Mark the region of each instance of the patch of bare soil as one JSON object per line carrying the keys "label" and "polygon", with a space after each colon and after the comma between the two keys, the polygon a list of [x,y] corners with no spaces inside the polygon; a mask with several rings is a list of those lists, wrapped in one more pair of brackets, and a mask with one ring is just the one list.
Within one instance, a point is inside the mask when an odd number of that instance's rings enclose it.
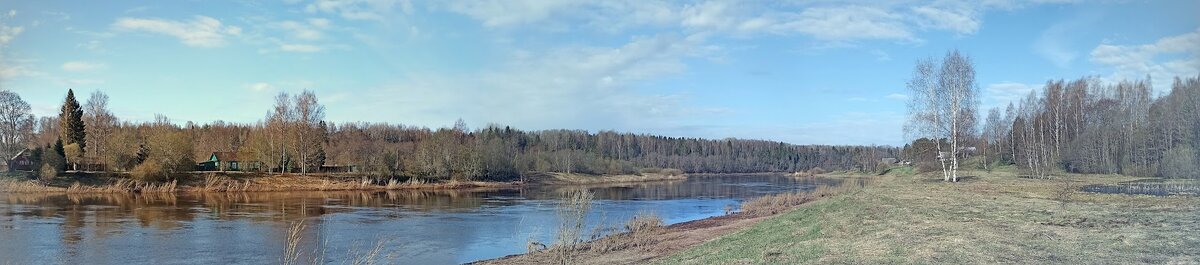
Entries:
{"label": "patch of bare soil", "polygon": [[[733,214],[675,224],[657,229],[634,233],[625,233],[611,236],[587,243],[571,254],[571,263],[578,264],[642,264],[659,257],[664,257],[751,226],[771,216],[753,216],[746,214]],[[556,251],[541,250],[524,254],[512,255],[496,259],[477,262],[472,264],[550,264],[559,262],[560,257]]]}

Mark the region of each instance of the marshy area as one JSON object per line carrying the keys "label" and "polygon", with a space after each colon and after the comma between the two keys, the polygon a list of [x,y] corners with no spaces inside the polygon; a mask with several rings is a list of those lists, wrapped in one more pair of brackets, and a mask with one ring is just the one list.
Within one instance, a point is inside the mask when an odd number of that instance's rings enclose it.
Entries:
{"label": "marshy area", "polygon": [[1200,181],[1196,180],[1172,179],[1145,179],[1113,184],[1100,184],[1084,186],[1080,190],[1088,192],[1111,194],[1145,195],[1160,196],[1200,196]]}

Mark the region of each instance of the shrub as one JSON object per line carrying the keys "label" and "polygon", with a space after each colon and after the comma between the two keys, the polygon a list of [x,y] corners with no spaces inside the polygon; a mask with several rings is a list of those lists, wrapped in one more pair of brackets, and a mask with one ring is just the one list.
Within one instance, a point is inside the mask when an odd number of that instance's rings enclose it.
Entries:
{"label": "shrub", "polygon": [[660,217],[653,213],[640,213],[636,215],[626,223],[625,228],[629,231],[633,233],[637,233],[641,232],[648,231],[659,228],[663,225],[663,221]]}
{"label": "shrub", "polygon": [[43,164],[43,165],[40,171],[39,178],[43,183],[49,183],[56,178],[59,173],[57,169],[53,166],[49,164]]}
{"label": "shrub", "polygon": [[1197,157],[1192,148],[1186,147],[1178,147],[1168,150],[1164,156],[1162,164],[1159,167],[1159,175],[1168,178],[1200,178],[1200,164],[1196,164]]}
{"label": "shrub", "polygon": [[138,165],[130,173],[132,178],[143,181],[160,181],[166,179],[167,175],[166,170],[163,165],[154,161],[147,161]]}

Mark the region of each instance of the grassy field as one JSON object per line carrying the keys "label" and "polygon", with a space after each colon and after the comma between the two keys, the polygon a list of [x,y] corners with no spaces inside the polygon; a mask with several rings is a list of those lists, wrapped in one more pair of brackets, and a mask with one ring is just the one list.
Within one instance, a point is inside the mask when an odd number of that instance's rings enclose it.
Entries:
{"label": "grassy field", "polygon": [[1052,180],[1020,178],[1010,166],[989,172],[967,172],[964,181],[957,183],[943,183],[939,174],[915,174],[909,169],[901,168],[879,177],[875,184],[855,192],[817,201],[758,223],[748,228],[657,260],[661,264],[756,264],[829,263],[857,264],[898,263],[1015,263],[1120,264],[1141,263],[1200,264],[1200,197],[1161,197],[1087,193],[1077,191],[1080,186],[1095,184],[1113,184],[1140,178],[1106,175],[1066,175]]}

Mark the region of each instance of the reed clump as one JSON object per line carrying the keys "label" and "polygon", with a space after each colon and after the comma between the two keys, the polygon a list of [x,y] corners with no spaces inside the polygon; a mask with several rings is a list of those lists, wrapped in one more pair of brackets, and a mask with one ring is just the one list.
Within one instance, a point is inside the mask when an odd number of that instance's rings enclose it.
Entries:
{"label": "reed clump", "polygon": [[742,212],[750,215],[761,216],[777,214],[791,209],[802,204],[826,197],[847,193],[861,188],[869,184],[871,180],[864,178],[851,178],[836,186],[821,185],[809,191],[786,193],[764,196],[743,202],[741,206]]}

